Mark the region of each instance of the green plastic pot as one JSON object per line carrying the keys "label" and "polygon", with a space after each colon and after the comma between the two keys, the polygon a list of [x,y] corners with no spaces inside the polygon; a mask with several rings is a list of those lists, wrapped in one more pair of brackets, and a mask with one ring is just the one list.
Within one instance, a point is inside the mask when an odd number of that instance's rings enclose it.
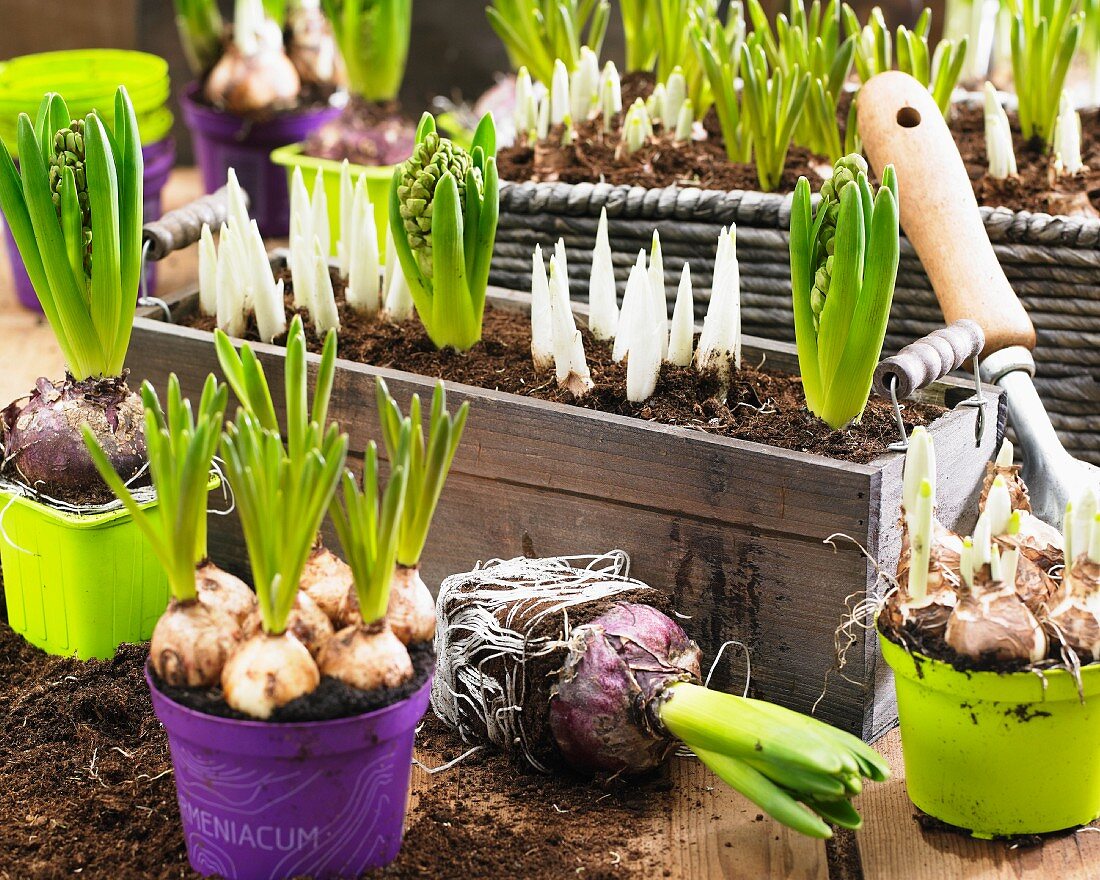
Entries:
{"label": "green plastic pot", "polygon": [[[332,255],[334,255],[340,232],[340,219],[339,215],[341,162],[307,156],[303,154],[304,144],[298,143],[278,148],[272,152],[271,158],[274,163],[287,169],[289,188],[295,167],[300,167],[308,190],[312,193],[313,183],[318,169],[322,170],[330,224]],[[385,259],[386,234],[388,227],[388,201],[394,166],[365,166],[352,164],[350,168],[353,182],[365,173],[369,196],[374,208],[380,259]]]}
{"label": "green plastic pot", "polygon": [[1082,668],[1083,702],[1072,674],[1063,669],[1036,673],[960,672],[950,665],[903,649],[879,634],[884,658],[894,672],[908,793],[914,805],[931,816],[981,838],[1053,832],[1086,824],[1100,816],[1100,663]]}
{"label": "green plastic pot", "polygon": [[59,511],[31,499],[0,493],[0,507],[3,511],[0,553],[9,626],[46,653],[83,659],[111,657],[120,643],[147,641],[169,598],[166,574],[127,511],[121,509],[95,515],[78,515]]}

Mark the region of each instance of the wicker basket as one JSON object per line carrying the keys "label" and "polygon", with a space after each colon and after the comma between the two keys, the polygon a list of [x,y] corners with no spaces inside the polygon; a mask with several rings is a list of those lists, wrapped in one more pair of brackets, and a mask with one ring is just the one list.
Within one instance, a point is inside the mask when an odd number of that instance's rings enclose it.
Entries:
{"label": "wicker basket", "polygon": [[[738,191],[729,192],[673,187],[658,189],[603,184],[509,183],[502,185],[500,219],[491,272],[491,283],[514,289],[529,289],[533,247],[540,242],[545,250],[563,236],[570,260],[573,297],[587,297],[587,272],[601,208],[606,208],[620,291],[640,248],[648,248],[654,227],[660,231],[669,297],[674,298],[683,260],[691,263],[697,311],[705,312],[719,228],[735,222],[741,271],[743,328],[746,333],[781,340],[793,340],[788,253],[790,196]],[[1100,221],[982,208],[986,227],[1005,272],[1029,313],[1038,332],[1036,384],[1068,452],[1100,465]],[[943,324],[942,316],[926,275],[910,245],[903,238],[901,263],[885,350],[892,351]]]}

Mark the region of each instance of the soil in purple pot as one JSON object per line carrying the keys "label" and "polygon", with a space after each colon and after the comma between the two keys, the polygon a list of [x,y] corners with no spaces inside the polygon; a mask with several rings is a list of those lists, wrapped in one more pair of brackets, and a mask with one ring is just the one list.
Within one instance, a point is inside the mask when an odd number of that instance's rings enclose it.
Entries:
{"label": "soil in purple pot", "polygon": [[395,102],[377,103],[352,95],[340,116],[322,126],[306,140],[303,152],[307,156],[335,161],[348,161],[353,165],[372,166],[393,165],[408,158],[415,144],[415,123],[402,113],[399,105]]}

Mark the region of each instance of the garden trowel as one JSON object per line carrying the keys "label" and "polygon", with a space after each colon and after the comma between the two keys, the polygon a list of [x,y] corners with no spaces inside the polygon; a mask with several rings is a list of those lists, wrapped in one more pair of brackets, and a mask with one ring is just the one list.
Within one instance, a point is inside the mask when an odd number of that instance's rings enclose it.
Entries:
{"label": "garden trowel", "polygon": [[983,376],[1003,388],[1007,398],[1009,419],[1015,431],[1034,513],[1046,522],[1060,525],[1067,501],[1089,482],[1100,486],[1100,469],[1070,456],[1063,447],[1034,385],[1035,364],[1031,352],[1035,345],[1035,331],[997,259],[985,229],[968,174],[946,122],[926,87],[907,74],[891,70],[873,77],[859,90],[857,111],[860,136],[873,170],[879,174],[886,164],[894,164],[899,186],[901,226],[925,268],[948,324],[969,318],[984,330]]}

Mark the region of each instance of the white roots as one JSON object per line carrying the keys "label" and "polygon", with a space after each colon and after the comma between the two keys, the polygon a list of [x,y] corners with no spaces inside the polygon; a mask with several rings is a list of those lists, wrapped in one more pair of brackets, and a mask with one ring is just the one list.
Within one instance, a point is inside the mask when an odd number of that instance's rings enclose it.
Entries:
{"label": "white roots", "polygon": [[221,682],[226,701],[232,708],[256,718],[265,719],[270,717],[274,710],[297,698],[313,691],[320,682],[319,670],[308,650],[297,638],[288,632],[278,635],[258,634],[245,641],[229,660],[222,671]]}
{"label": "white roots", "polygon": [[199,601],[179,602],[173,598],[153,629],[150,650],[150,659],[153,670],[160,680],[170,686],[195,687],[210,687],[218,682],[228,658],[237,646],[241,637],[238,625],[230,616]]}
{"label": "white roots", "polygon": [[[560,649],[571,636],[570,610],[588,603],[630,593],[634,602],[638,593],[654,589],[628,577],[629,557],[619,549],[603,555],[533,559],[492,560],[472,572],[453,575],[442,583],[437,604],[439,623],[436,639],[437,669],[430,697],[435,714],[459,732],[465,742],[479,743],[488,740],[507,752],[519,750],[534,767],[547,770],[532,754],[521,709],[528,689],[525,662]],[[561,622],[558,638],[532,637],[533,629],[549,616]]]}
{"label": "white roots", "polygon": [[356,625],[346,627],[338,632],[324,644],[317,658],[321,673],[338,679],[353,687],[366,691],[395,687],[410,679],[414,672],[411,660],[405,647],[383,621],[370,626]]}

